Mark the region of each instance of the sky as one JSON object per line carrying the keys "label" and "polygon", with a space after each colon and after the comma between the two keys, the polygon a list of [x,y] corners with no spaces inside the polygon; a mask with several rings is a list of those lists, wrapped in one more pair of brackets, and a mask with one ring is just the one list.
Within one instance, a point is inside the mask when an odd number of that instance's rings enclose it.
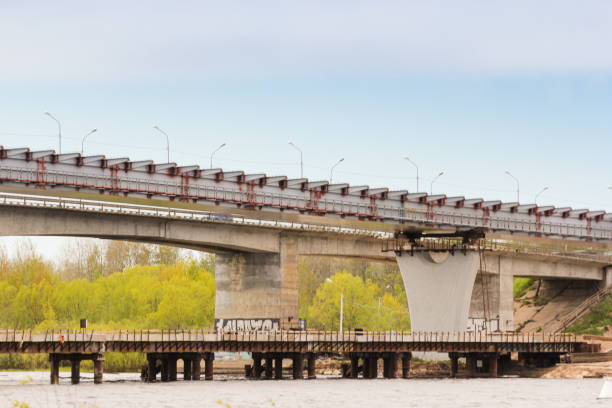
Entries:
{"label": "sky", "polygon": [[[58,150],[57,124],[42,113],[49,111],[61,121],[63,152],[81,150],[82,137],[94,128],[99,129],[86,140],[85,153],[166,162],[166,138],[152,127],[156,124],[169,135],[171,162],[209,166],[211,151],[226,143],[214,156],[214,167],[299,177],[299,152],[288,144],[289,139],[303,151],[304,175],[312,180],[329,179],[331,165],[344,158],[334,171],[333,181],[416,191],[416,170],[404,157],[408,156],[418,165],[421,191],[516,201],[516,181],[504,173],[507,169],[520,181],[520,202],[531,203],[543,188],[538,204],[612,210],[612,52],[612,1],[460,1],[265,1],[28,1],[0,1],[0,146]],[[41,248],[50,257],[62,240],[40,239]],[[432,187],[431,182],[438,173],[445,172]],[[3,239],[10,247],[15,239]]]}

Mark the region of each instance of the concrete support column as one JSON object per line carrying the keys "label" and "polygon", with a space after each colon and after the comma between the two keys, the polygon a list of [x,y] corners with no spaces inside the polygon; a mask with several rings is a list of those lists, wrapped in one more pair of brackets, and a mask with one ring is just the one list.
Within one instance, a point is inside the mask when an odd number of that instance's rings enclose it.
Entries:
{"label": "concrete support column", "polygon": [[193,358],[192,363],[192,380],[198,381],[200,380],[201,372],[201,358],[202,358],[200,354],[196,354]]}
{"label": "concrete support column", "polygon": [[93,360],[94,366],[94,384],[102,384],[103,380],[103,364],[104,360],[103,356],[100,354]]}
{"label": "concrete support column", "polygon": [[160,360],[161,360],[161,381],[164,382],[168,382],[170,377],[169,374],[169,359],[168,355],[163,355]]}
{"label": "concrete support column", "polygon": [[603,278],[601,284],[601,288],[608,288],[612,286],[612,266],[608,266],[603,268]]}
{"label": "concrete support column", "polygon": [[500,331],[514,331],[514,300],[513,296],[514,276],[511,268],[506,267],[504,258],[500,258],[499,292],[499,311]]}
{"label": "concrete support column", "polygon": [[270,380],[273,376],[273,363],[274,359],[270,353],[266,353],[265,364],[265,377]]}
{"label": "concrete support column", "polygon": [[304,365],[304,355],[301,353],[295,353],[293,357],[293,378],[296,379],[302,379],[303,377]]}
{"label": "concrete support column", "polygon": [[192,358],[189,356],[184,356],[183,359],[183,363],[184,367],[183,372],[183,378],[186,382],[192,379]]}
{"label": "concrete support column", "polygon": [[[258,322],[275,322],[267,329],[273,329],[280,324],[280,328],[287,328],[298,327],[298,306],[297,241],[295,237],[279,232],[279,252],[275,254],[271,253],[256,253],[238,252],[231,254],[216,254],[215,259],[215,283],[216,287],[215,306],[215,318],[230,321],[234,319],[239,319],[242,325],[246,322],[250,325],[251,320]],[[243,327],[247,330],[252,328]]]}
{"label": "concrete support column", "polygon": [[359,358],[356,354],[352,354],[350,358],[351,362],[351,378],[358,378],[359,366]]}
{"label": "concrete support column", "polygon": [[474,252],[460,253],[453,255],[446,253],[427,253],[416,253],[412,256],[408,253],[403,253],[396,258],[405,285],[413,331],[466,331],[471,297],[475,279],[479,266],[479,254]]}
{"label": "concrete support column", "polygon": [[410,377],[411,363],[412,353],[408,352],[402,354],[402,378],[406,379]]}
{"label": "concrete support column", "polygon": [[81,362],[80,358],[76,357],[72,357],[70,361],[71,363],[71,383],[74,384],[78,384],[80,380],[80,362]]}
{"label": "concrete support column", "polygon": [[214,367],[214,352],[210,352],[205,354],[205,381],[212,381],[213,379]]}
{"label": "concrete support column", "polygon": [[277,354],[275,355],[274,364],[274,378],[277,379],[282,379],[282,370],[283,358],[282,354]]}
{"label": "concrete support column", "polygon": [[59,374],[60,358],[56,355],[51,353],[49,358],[50,364],[50,384],[55,385],[55,384],[59,384]]}
{"label": "concrete support column", "polygon": [[253,363],[253,377],[256,378],[260,378],[261,376],[262,369],[261,362],[261,358],[262,358],[260,353],[252,353]]}
{"label": "concrete support column", "polygon": [[307,358],[307,363],[308,379],[316,379],[316,355],[313,353],[308,353]]}
{"label": "concrete support column", "polygon": [[154,382],[156,378],[156,363],[157,359],[155,355],[151,354],[148,354],[147,357],[148,368],[147,369],[147,382]]}
{"label": "concrete support column", "polygon": [[365,354],[365,355],[362,360],[363,360],[363,378],[365,379],[370,378],[370,366],[371,368],[370,360],[371,358],[369,354]]}
{"label": "concrete support column", "polygon": [[175,355],[171,355],[168,359],[168,381],[176,381],[177,379],[177,358]]}
{"label": "concrete support column", "polygon": [[449,353],[450,362],[450,374],[451,378],[456,378],[458,370],[458,355],[455,353]]}

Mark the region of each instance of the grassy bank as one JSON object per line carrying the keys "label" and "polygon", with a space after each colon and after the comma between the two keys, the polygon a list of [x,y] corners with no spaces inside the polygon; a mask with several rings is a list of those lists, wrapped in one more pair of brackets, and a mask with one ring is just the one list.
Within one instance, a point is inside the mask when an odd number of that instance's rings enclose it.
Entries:
{"label": "grassy bank", "polygon": [[572,327],[565,331],[580,334],[603,335],[612,324],[612,295],[610,295],[597,305],[588,313],[584,316]]}

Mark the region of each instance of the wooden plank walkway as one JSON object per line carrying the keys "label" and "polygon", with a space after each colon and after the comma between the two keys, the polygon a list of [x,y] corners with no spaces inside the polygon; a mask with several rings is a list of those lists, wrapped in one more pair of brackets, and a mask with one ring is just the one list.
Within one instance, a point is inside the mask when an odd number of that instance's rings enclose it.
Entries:
{"label": "wooden plank walkway", "polygon": [[552,333],[548,334],[540,333],[430,332],[342,332],[296,331],[250,331],[214,332],[199,330],[171,331],[154,330],[106,331],[30,331],[0,330],[0,353],[94,353],[117,352],[171,353],[240,352],[325,353],[386,352],[437,352],[470,353],[482,352],[491,353],[521,352],[526,353],[573,353],[583,351],[587,344],[586,340],[574,334]]}

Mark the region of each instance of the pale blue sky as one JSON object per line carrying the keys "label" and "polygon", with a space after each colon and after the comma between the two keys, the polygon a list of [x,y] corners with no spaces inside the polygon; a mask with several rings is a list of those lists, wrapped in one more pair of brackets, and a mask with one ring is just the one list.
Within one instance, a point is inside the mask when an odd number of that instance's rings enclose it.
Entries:
{"label": "pale blue sky", "polygon": [[156,123],[171,136],[171,160],[206,167],[210,152],[224,141],[228,145],[216,155],[215,164],[224,168],[299,176],[299,154],[286,143],[290,139],[304,150],[305,175],[311,179],[328,179],[330,166],[342,156],[346,160],[335,169],[334,181],[415,190],[414,168],[401,157],[408,155],[420,165],[422,190],[429,190],[429,180],[442,170],[446,174],[434,185],[434,192],[510,201],[515,198],[515,182],[503,172],[507,168],[521,180],[521,202],[530,202],[543,186],[551,188],[540,196],[540,203],[612,210],[611,170],[612,134],[612,3],[608,1],[352,1],[348,1],[98,2],[54,1],[5,1],[0,4],[0,146],[57,147],[55,123],[41,113],[47,109],[63,122],[64,150],[80,150],[80,138],[93,127],[100,129],[88,141],[85,152],[165,161],[165,139],[151,128]]}

